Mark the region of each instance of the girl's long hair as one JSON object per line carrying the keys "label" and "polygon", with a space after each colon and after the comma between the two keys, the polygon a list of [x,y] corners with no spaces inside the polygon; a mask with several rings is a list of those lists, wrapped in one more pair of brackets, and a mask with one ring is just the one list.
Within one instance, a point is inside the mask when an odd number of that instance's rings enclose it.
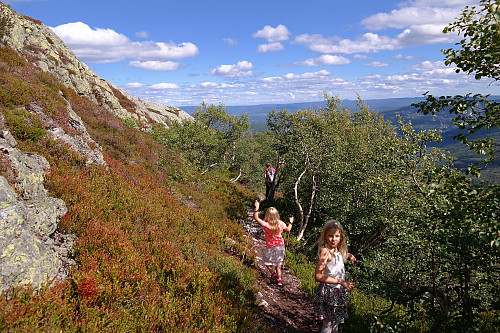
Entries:
{"label": "girl's long hair", "polygon": [[334,249],[330,249],[327,243],[326,244],[325,236],[327,232],[333,230],[334,232],[338,230],[340,231],[341,239],[338,246],[338,251],[341,253],[344,263],[347,259],[348,250],[343,229],[339,221],[335,220],[328,220],[324,225],[320,236],[317,242],[318,244],[318,255],[323,247],[328,249],[333,256]]}
{"label": "girl's long hair", "polygon": [[269,223],[272,235],[275,236],[279,233],[280,225],[280,218],[279,213],[277,209],[273,207],[271,207],[266,211],[265,216],[265,221]]}

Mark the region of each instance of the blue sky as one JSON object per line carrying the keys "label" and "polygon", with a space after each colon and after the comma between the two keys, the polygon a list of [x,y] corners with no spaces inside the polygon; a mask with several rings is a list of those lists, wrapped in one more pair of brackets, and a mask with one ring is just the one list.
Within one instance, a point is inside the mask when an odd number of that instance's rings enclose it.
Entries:
{"label": "blue sky", "polygon": [[455,73],[453,68],[444,66],[441,50],[452,47],[459,39],[453,34],[442,35],[442,28],[454,20],[465,6],[477,4],[478,0],[418,0],[402,1],[278,0],[211,0],[140,1],[88,0],[83,1],[65,0],[2,0],[18,12],[40,20],[55,31],[80,59],[99,75],[135,96],[174,106],[198,105],[202,102],[230,105],[307,102],[323,100],[323,92],[345,99],[354,99],[358,93],[362,99],[371,99],[421,96],[426,90],[435,95],[474,92],[500,94],[500,88],[489,80],[476,81],[472,76]]}

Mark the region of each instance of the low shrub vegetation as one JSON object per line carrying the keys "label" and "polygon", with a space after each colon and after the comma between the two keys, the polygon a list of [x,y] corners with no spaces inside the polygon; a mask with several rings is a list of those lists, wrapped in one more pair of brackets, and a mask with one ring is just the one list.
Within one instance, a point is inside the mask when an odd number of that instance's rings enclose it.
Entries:
{"label": "low shrub vegetation", "polygon": [[[203,177],[181,166],[182,159],[158,144],[145,133],[126,126],[107,111],[79,97],[75,92],[64,89],[64,93],[74,109],[86,123],[92,136],[104,149],[107,166],[85,166],[85,160],[62,143],[44,137],[44,125],[23,107],[35,100],[55,118],[61,121],[63,113],[58,108],[61,87],[31,66],[12,67],[12,63],[0,62],[6,76],[27,75],[23,85],[11,91],[19,94],[1,102],[6,125],[14,134],[22,149],[39,153],[46,157],[52,166],[46,178],[46,186],[52,196],[64,199],[69,210],[60,222],[59,231],[78,236],[73,250],[76,265],[72,267],[68,279],[52,281],[37,292],[28,286],[9,289],[0,296],[0,331],[55,331],[74,332],[91,331],[114,332],[142,331],[151,332],[263,332],[270,331],[254,305],[255,273],[245,263],[247,247],[241,228],[234,219],[246,216],[246,199],[251,195],[230,182],[207,176]],[[170,173],[182,173],[181,182],[172,179]],[[31,98],[41,94],[41,85],[47,98]],[[3,80],[1,92],[12,80]],[[8,174],[8,168],[3,168],[2,174]]]}

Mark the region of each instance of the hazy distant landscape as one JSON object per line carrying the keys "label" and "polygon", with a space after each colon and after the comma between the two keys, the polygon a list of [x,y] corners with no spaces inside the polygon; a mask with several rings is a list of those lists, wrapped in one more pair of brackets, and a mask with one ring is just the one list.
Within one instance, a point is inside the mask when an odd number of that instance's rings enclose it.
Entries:
{"label": "hazy distant landscape", "polygon": [[[371,111],[377,111],[383,115],[385,120],[391,120],[394,124],[397,120],[397,115],[401,114],[404,120],[411,121],[413,126],[418,130],[433,129],[440,129],[444,132],[451,131],[456,129],[452,122],[453,115],[443,112],[433,115],[425,115],[421,113],[417,113],[417,109],[411,104],[423,101],[424,97],[416,97],[414,98],[369,99],[364,101],[370,108]],[[247,113],[251,123],[251,129],[255,131],[261,131],[266,129],[266,120],[269,112],[273,110],[280,110],[285,109],[290,112],[311,108],[316,109],[320,107],[326,107],[325,101],[313,101],[309,102],[282,104],[237,105],[229,106],[226,105],[227,113],[235,115],[240,115]],[[346,99],[341,102],[342,106],[346,107],[353,111],[358,109],[357,105],[358,101]],[[197,106],[180,106],[181,109],[192,115]],[[496,101],[500,101],[500,96],[491,96],[491,100]]]}

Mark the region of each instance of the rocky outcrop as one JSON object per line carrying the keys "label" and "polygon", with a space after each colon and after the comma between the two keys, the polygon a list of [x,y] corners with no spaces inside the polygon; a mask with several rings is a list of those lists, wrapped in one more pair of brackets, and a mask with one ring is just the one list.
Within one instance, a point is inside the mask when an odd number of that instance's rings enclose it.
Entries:
{"label": "rocky outcrop", "polygon": [[17,13],[0,2],[0,44],[9,46],[21,54],[34,65],[56,76],[65,86],[73,89],[80,95],[106,108],[121,119],[133,119],[147,127],[156,122],[166,124],[172,120],[191,119],[191,116],[181,109],[133,97],[113,84],[99,77],[85,64],[79,61],[75,55],[53,31],[37,20]]}
{"label": "rocky outcrop", "polygon": [[74,263],[71,257],[71,250],[74,237],[56,232],[60,218],[67,212],[66,204],[60,199],[49,197],[43,183],[45,173],[50,166],[44,157],[35,154],[23,153],[17,148],[17,143],[8,130],[0,130],[0,162],[5,175],[9,176],[11,184],[5,177],[0,175],[0,292],[7,289],[11,286],[22,284],[30,284],[36,288],[56,277],[63,278],[67,276],[68,268]]}
{"label": "rocky outcrop", "polygon": [[73,150],[77,152],[86,159],[86,164],[105,164],[104,158],[102,152],[102,147],[95,142],[90,136],[82,120],[73,110],[69,102],[67,102],[67,108],[69,115],[68,125],[79,134],[72,134],[66,133],[64,129],[60,126],[49,116],[44,113],[43,109],[35,103],[32,103],[25,108],[25,110],[33,114],[37,114],[39,118],[44,124],[47,129],[47,135],[52,138],[63,142],[69,146]]}

